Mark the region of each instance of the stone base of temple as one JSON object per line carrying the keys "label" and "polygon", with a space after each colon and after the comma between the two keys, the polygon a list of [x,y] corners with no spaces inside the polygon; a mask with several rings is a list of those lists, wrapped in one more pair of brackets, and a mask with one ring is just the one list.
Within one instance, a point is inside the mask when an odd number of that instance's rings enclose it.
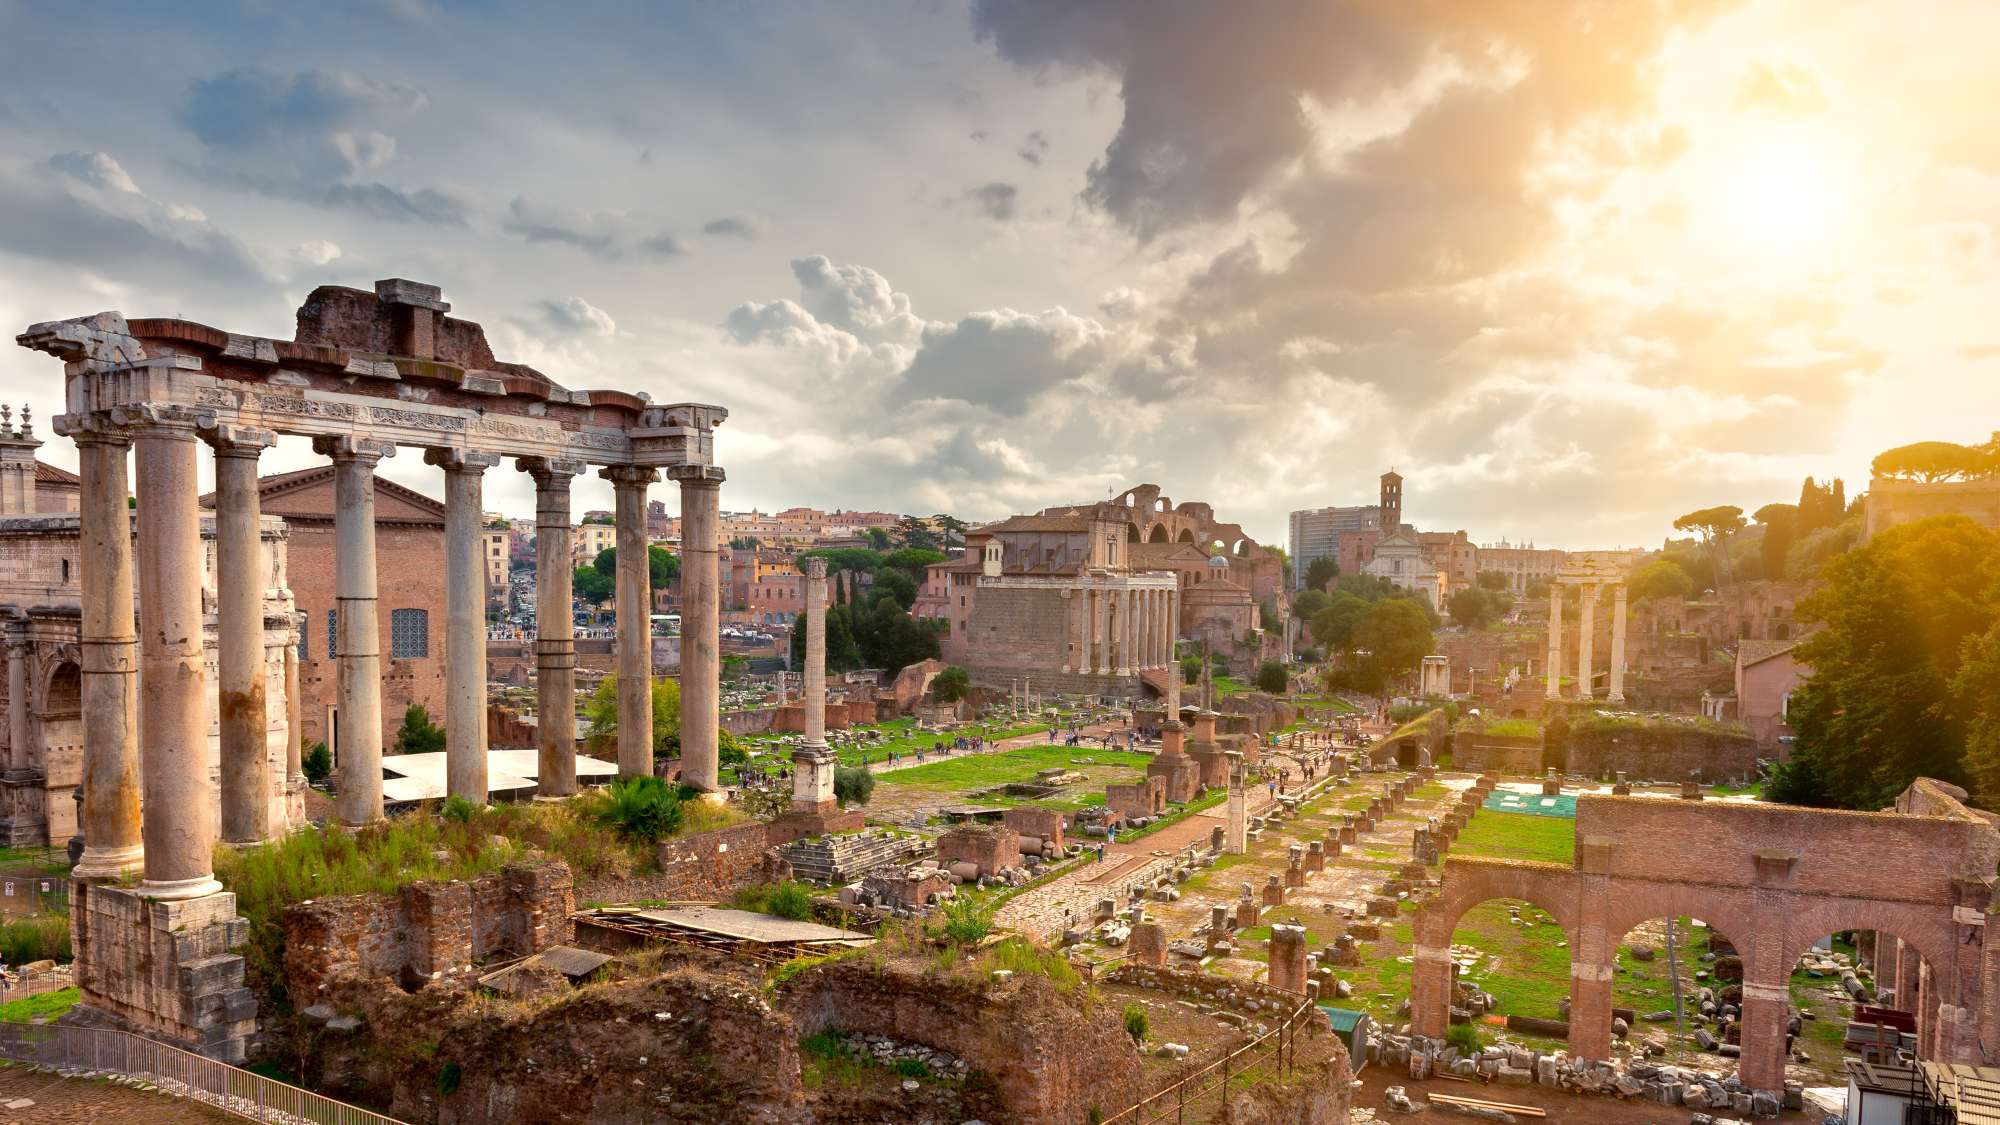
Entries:
{"label": "stone base of temple", "polygon": [[779,847],[797,840],[834,833],[858,831],[865,827],[867,817],[859,810],[841,811],[836,802],[828,802],[829,808],[804,811],[796,809],[767,824],[767,847]]}
{"label": "stone base of temple", "polygon": [[1164,781],[1168,802],[1182,803],[1194,800],[1202,789],[1202,768],[1194,759],[1178,753],[1170,755],[1162,753],[1147,764],[1146,772],[1149,777],[1158,776]]}
{"label": "stone base of temple", "polygon": [[70,910],[75,961],[74,974],[83,1003],[116,1024],[225,1062],[240,1063],[256,1024],[257,1003],[253,991],[245,985],[245,960],[235,951],[247,939],[249,922],[238,915],[235,895],[227,891],[167,902],[148,898],[135,889],[72,880]]}
{"label": "stone base of temple", "polygon": [[1199,786],[1204,789],[1227,787],[1229,766],[1226,754],[1220,745],[1213,743],[1193,743],[1187,747],[1187,757],[1197,766]]}

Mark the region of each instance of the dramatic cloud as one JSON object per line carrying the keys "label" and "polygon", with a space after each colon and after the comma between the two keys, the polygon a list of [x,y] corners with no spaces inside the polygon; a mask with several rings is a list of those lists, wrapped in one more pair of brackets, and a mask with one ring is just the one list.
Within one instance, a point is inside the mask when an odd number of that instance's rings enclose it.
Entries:
{"label": "dramatic cloud", "polygon": [[558,300],[546,300],[540,303],[545,319],[558,330],[569,334],[584,333],[605,336],[616,334],[616,324],[608,313],[579,297],[572,296]]}
{"label": "dramatic cloud", "polygon": [[114,158],[102,152],[70,152],[53,155],[49,158],[48,165],[91,186],[140,195],[140,188]]}

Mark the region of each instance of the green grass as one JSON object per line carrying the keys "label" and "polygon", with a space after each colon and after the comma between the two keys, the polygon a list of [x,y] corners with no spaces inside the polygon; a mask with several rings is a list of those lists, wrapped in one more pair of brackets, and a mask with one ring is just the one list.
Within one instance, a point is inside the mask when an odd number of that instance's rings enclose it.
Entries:
{"label": "green grass", "polygon": [[1574,860],[1575,822],[1571,819],[1498,812],[1482,808],[1468,822],[1451,848],[1451,854],[1570,864]]}
{"label": "green grass", "polygon": [[[838,760],[842,765],[861,765],[864,753],[870,763],[883,762],[891,751],[911,756],[920,748],[928,750],[940,741],[949,741],[958,737],[976,736],[995,741],[1048,730],[1048,723],[1018,723],[982,722],[949,734],[917,731],[915,719],[898,719],[882,723],[855,727],[853,731],[880,731],[890,735],[886,740],[865,745],[842,745],[837,748]],[[790,748],[778,746],[775,735],[760,735],[742,740],[755,761],[770,766],[789,762]]]}
{"label": "green grass", "polygon": [[70,871],[66,851],[44,847],[0,847],[0,872],[15,874],[61,874]]}
{"label": "green grass", "polygon": [[1524,718],[1510,718],[1488,723],[1482,731],[1474,732],[1496,737],[1542,737],[1542,726],[1538,721]]}
{"label": "green grass", "polygon": [[29,1022],[41,1018],[54,1019],[68,1012],[80,999],[80,988],[70,987],[5,1003],[0,1005],[0,1022]]}
{"label": "green grass", "polygon": [[1081,768],[1094,765],[1141,769],[1151,760],[1149,755],[1126,751],[1110,751],[1048,745],[1019,748],[1001,752],[956,756],[885,772],[878,776],[883,783],[941,792],[969,791],[1032,780],[1039,771],[1052,768]]}
{"label": "green grass", "polygon": [[48,959],[66,963],[72,959],[71,937],[68,916],[64,914],[43,914],[0,924],[0,962],[17,965]]}

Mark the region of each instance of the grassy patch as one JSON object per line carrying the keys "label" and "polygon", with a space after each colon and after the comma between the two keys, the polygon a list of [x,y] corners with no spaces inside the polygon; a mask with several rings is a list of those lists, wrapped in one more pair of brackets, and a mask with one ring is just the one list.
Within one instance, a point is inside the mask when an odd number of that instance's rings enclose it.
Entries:
{"label": "grassy patch", "polygon": [[1568,864],[1574,860],[1575,822],[1571,819],[1498,812],[1482,808],[1466,825],[1452,846],[1453,854]]}
{"label": "grassy patch", "polygon": [[66,914],[43,914],[0,924],[0,962],[17,965],[48,959],[66,963],[72,959],[72,953],[69,920]]}
{"label": "grassy patch", "polygon": [[1217,806],[1227,800],[1227,790],[1218,789],[1182,806],[1140,829],[1121,833],[1119,839],[1127,842],[1143,838],[1181,821],[1188,817]]}
{"label": "grassy patch", "polygon": [[1488,723],[1480,733],[1496,737],[1542,737],[1542,727],[1538,721],[1524,718],[1510,718]]}
{"label": "grassy patch", "polygon": [[1128,751],[1089,750],[1049,745],[1019,748],[1002,752],[958,756],[885,772],[879,776],[886,783],[939,792],[964,792],[1032,780],[1041,769],[1110,766],[1143,770],[1151,756]]}
{"label": "grassy patch", "polygon": [[80,988],[70,987],[5,1003],[0,1005],[0,1022],[28,1022],[43,1018],[54,1019],[68,1012],[80,999]]}
{"label": "grassy patch", "polygon": [[0,847],[0,872],[16,874],[66,874],[70,869],[66,851],[47,847]]}

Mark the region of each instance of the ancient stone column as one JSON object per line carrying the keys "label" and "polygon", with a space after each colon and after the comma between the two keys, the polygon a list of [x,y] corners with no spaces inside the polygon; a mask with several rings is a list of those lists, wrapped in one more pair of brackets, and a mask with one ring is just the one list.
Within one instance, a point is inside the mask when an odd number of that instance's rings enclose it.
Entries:
{"label": "ancient stone column", "polygon": [[1579,636],[1578,653],[1578,687],[1577,698],[1586,700],[1594,698],[1594,615],[1599,589],[1596,583],[1587,583],[1580,588]]}
{"label": "ancient stone column", "polygon": [[272,432],[231,425],[221,425],[202,432],[214,449],[216,478],[215,501],[220,757],[219,775],[222,840],[231,843],[251,843],[270,836],[270,779],[263,600],[269,574],[262,551],[258,470],[261,451],[277,442]]}
{"label": "ancient stone column", "polygon": [[793,812],[814,815],[828,815],[837,807],[833,785],[837,756],[825,742],[825,611],[827,584],[825,558],[815,557],[805,560],[806,633],[804,679],[804,713],[802,746],[792,754],[794,774]]}
{"label": "ancient stone column", "polygon": [[1075,623],[1076,617],[1074,609],[1075,593],[1074,588],[1063,588],[1059,592],[1061,611],[1063,616],[1064,650],[1062,672],[1067,675],[1074,671],[1077,651]]}
{"label": "ancient stone column", "polygon": [[72,875],[80,879],[113,878],[140,867],[143,857],[136,713],[134,586],[132,548],[132,516],[127,503],[127,457],[131,438],[99,416],[73,415],[59,419],[58,428],[76,440],[80,459],[80,683],[84,745],[82,832],[86,848]]}
{"label": "ancient stone column", "polygon": [[1550,600],[1548,634],[1548,659],[1546,665],[1546,675],[1547,681],[1546,698],[1553,700],[1561,698],[1560,684],[1561,670],[1562,608],[1562,583],[1552,581],[1550,585]]}
{"label": "ancient stone column", "polygon": [[1305,991],[1307,942],[1305,926],[1278,923],[1271,926],[1271,934],[1268,945],[1268,983],[1274,988],[1301,994]]}
{"label": "ancient stone column", "polygon": [[1244,854],[1247,850],[1247,801],[1244,757],[1241,751],[1229,750],[1224,753],[1228,760],[1229,780],[1226,802],[1227,806],[1225,849],[1229,854]]}
{"label": "ancient stone column", "polygon": [[586,468],[582,460],[523,458],[518,467],[531,475],[536,487],[536,624],[538,752],[537,796],[550,798],[572,796],[577,790],[575,770],[575,684],[572,534],[570,519],[570,486],[572,478]]}
{"label": "ancient stone column", "polygon": [[1110,647],[1110,606],[1109,591],[1100,587],[1093,587],[1091,591],[1094,605],[1093,636],[1093,657],[1091,670],[1098,675],[1109,675],[1112,670]]}
{"label": "ancient stone column", "polygon": [[681,703],[682,782],[707,792],[718,788],[719,678],[719,633],[720,593],[718,583],[717,533],[719,518],[719,491],[725,471],[715,466],[679,466],[668,472],[681,486],[683,527],[682,580]]}
{"label": "ancient stone column", "polygon": [[1627,586],[1621,581],[1614,588],[1613,618],[1611,644],[1608,699],[1616,704],[1624,702],[1625,647],[1627,618]]}
{"label": "ancient stone column", "polygon": [[380,820],[383,815],[381,763],[383,734],[374,485],[374,471],[381,458],[393,455],[393,443],[346,436],[322,436],[314,439],[315,451],[332,459],[335,467],[335,551],[337,718],[335,733],[338,773],[336,815],[343,824],[358,825]]}
{"label": "ancient stone column", "polygon": [[1131,648],[1131,591],[1123,589],[1113,590],[1114,668],[1118,675],[1129,675],[1132,671]]}
{"label": "ancient stone column", "polygon": [[7,661],[8,721],[10,744],[15,762],[26,762],[31,760],[26,751],[31,735],[28,664],[30,652],[30,639],[27,633],[27,620],[22,618],[8,622],[4,641]]}
{"label": "ancient stone column", "polygon": [[483,472],[500,462],[496,454],[456,449],[428,449],[426,462],[444,469],[446,510],[446,741],[447,793],[481,807],[489,797],[486,703],[485,562],[482,554]]}
{"label": "ancient stone column", "polygon": [[656,469],[622,465],[601,470],[599,474],[614,483],[616,534],[616,584],[615,588],[618,734],[619,776],[628,777],[653,773],[650,551],[645,531],[646,488],[659,479]]}
{"label": "ancient stone column", "polygon": [[285,789],[288,820],[290,824],[303,823],[303,792],[307,786],[302,767],[301,701],[299,675],[299,648],[303,633],[301,626],[303,615],[294,613],[292,631],[285,649],[284,663],[285,701],[288,736]]}
{"label": "ancient stone column", "polygon": [[216,837],[216,808],[209,780],[202,591],[203,552],[198,503],[195,415],[182,407],[146,406],[116,412],[120,421],[132,427],[137,464],[138,580],[144,623],[140,646],[139,686],[141,719],[144,880],[139,893],[160,900],[197,898],[221,890],[212,870],[212,851]]}

